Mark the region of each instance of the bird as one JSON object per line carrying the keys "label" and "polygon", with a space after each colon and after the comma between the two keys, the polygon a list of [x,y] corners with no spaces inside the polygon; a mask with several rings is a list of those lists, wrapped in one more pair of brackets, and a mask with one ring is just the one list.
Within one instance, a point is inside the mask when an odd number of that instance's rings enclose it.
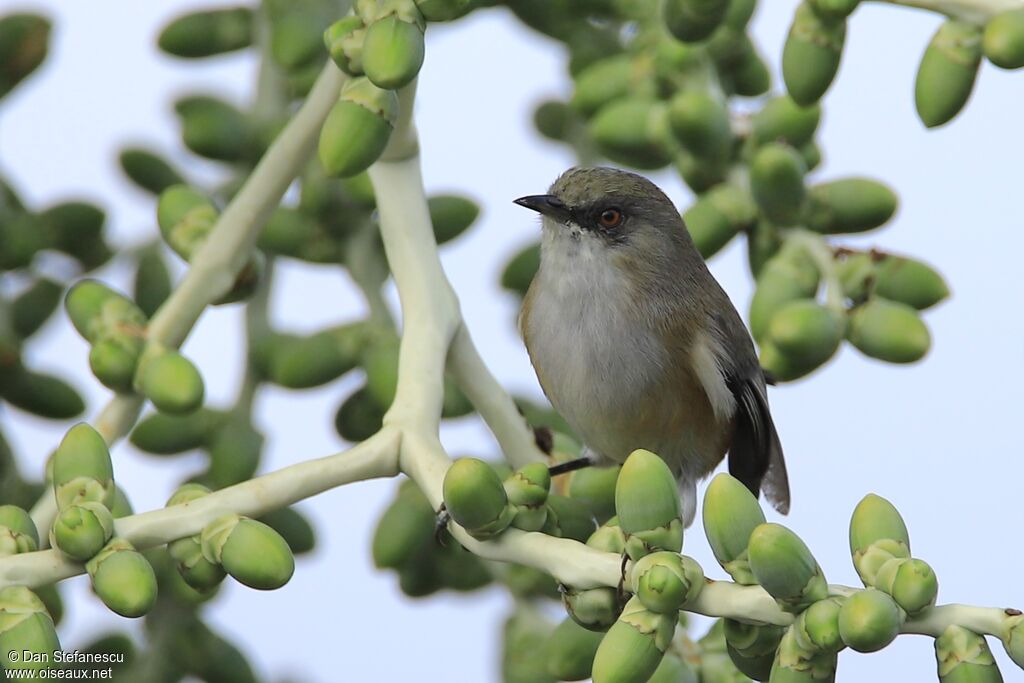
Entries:
{"label": "bird", "polygon": [[660,455],[678,481],[684,525],[690,526],[696,513],[696,483],[710,474],[728,453],[728,470],[756,496],[762,492],[778,513],[789,513],[790,491],[783,451],[766,396],[766,380],[751,338],[737,310],[705,264],[672,201],[653,182],[637,174],[609,167],[572,167],[556,179],[546,194],[519,197],[514,203],[540,213],[542,228],[540,264],[523,300],[517,324],[544,394],[584,443],[580,466],[622,463],[633,450],[643,448]]}

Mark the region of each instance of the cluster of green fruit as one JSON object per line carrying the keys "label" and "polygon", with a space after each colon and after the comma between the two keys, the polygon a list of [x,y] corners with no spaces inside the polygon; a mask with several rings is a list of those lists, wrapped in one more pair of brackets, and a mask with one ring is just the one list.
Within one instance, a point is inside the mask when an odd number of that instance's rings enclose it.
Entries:
{"label": "cluster of green fruit", "polygon": [[[820,163],[821,153],[814,139],[822,115],[819,101],[837,68],[845,17],[857,3],[817,1],[801,4],[783,58],[788,94],[762,98],[753,110],[747,104],[734,108],[732,98],[765,96],[770,90],[769,73],[745,31],[756,4],[751,0],[671,0],[659,3],[592,3],[585,11],[603,21],[584,25],[570,20],[564,7],[517,1],[509,5],[530,25],[568,44],[574,89],[568,102],[546,101],[535,111],[535,124],[544,136],[572,145],[584,161],[599,156],[644,170],[672,166],[698,197],[681,215],[702,256],[709,259],[740,233],[746,235],[750,268],[757,282],[749,323],[761,349],[761,364],[782,382],[803,377],[829,361],[845,339],[869,357],[896,363],[916,362],[929,350],[930,336],[918,313],[949,296],[944,280],[933,268],[917,260],[873,250],[857,251],[830,245],[834,235],[865,233],[887,224],[897,209],[897,196],[885,184],[869,178],[851,177],[808,184],[806,175]],[[502,274],[502,285],[522,296],[539,265],[539,245],[531,244],[513,257]]]}
{"label": "cluster of green fruit", "polygon": [[[105,213],[95,205],[82,201],[64,201],[37,211],[27,206],[7,180],[0,177],[0,273],[10,273],[15,293],[0,293],[0,399],[25,411],[50,419],[69,419],[82,414],[85,404],[74,388],[58,377],[25,366],[23,347],[43,326],[60,304],[65,284],[53,274],[59,269],[42,267],[38,256],[58,254],[66,257],[56,259],[66,271],[73,262],[72,271],[87,272],[106,264],[113,254],[104,237]],[[0,99],[8,94],[40,65],[47,55],[51,23],[44,17],[26,12],[0,16]]]}

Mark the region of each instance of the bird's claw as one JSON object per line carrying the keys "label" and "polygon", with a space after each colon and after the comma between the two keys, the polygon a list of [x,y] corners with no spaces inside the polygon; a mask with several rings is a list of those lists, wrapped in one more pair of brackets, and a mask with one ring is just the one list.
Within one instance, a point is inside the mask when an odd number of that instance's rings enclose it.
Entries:
{"label": "bird's claw", "polygon": [[451,517],[446,508],[445,504],[442,502],[436,513],[435,523],[434,538],[436,543],[441,546],[446,546],[445,536],[447,531],[447,527]]}

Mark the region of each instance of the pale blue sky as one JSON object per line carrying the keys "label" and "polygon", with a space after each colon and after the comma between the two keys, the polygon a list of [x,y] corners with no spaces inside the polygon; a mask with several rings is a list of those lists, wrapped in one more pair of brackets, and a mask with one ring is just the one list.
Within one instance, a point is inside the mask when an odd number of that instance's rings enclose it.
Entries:
{"label": "pale blue sky", "polygon": [[[770,396],[789,462],[794,502],[787,524],[805,539],[833,583],[855,583],[846,540],[849,515],[859,498],[872,490],[893,500],[909,524],[915,555],[931,562],[940,580],[940,602],[1023,606],[1020,487],[1024,477],[1020,383],[1024,375],[1021,256],[1024,250],[1020,118],[1024,77],[985,65],[966,113],[944,129],[926,132],[913,110],[913,79],[921,53],[939,18],[929,13],[865,3],[852,19],[838,82],[827,96],[821,142],[826,158],[815,179],[869,173],[898,188],[902,207],[885,231],[848,242],[909,253],[935,264],[948,278],[954,298],[926,314],[935,346],[923,364],[897,367],[868,360],[846,347],[829,366],[806,381],[773,390]],[[246,54],[187,64],[157,54],[154,35],[168,19],[197,1],[83,3],[50,0],[17,6],[42,9],[56,18],[52,53],[44,68],[0,106],[0,167],[33,206],[84,195],[106,206],[115,239],[136,244],[155,235],[153,201],[130,187],[117,170],[114,150],[125,141],[148,141],[168,152],[193,178],[216,179],[216,169],[181,152],[171,102],[183,92],[210,90],[244,103],[251,93],[254,60]],[[536,222],[510,199],[542,190],[573,160],[564,149],[542,141],[528,123],[534,102],[569,91],[563,56],[554,44],[526,31],[503,10],[488,10],[450,27],[431,28],[417,102],[427,188],[467,192],[483,204],[483,219],[469,234],[446,248],[443,257],[473,334],[495,374],[513,390],[540,395],[525,353],[512,328],[516,301],[497,287],[497,273],[513,249],[535,239]],[[502,589],[409,602],[398,593],[395,576],[374,571],[368,552],[371,529],[395,484],[370,481],[324,495],[301,506],[318,522],[319,548],[284,589],[266,594],[227,584],[208,616],[245,649],[259,672],[271,680],[493,680],[497,678],[498,626],[511,602]],[[265,471],[340,448],[330,423],[338,401],[359,382],[355,375],[314,392],[263,391],[258,402],[259,422],[268,435]],[[274,295],[274,320],[287,329],[308,330],[359,316],[363,306],[343,274],[332,268],[284,265]],[[210,404],[223,404],[233,395],[241,368],[224,351],[237,341],[241,310],[228,307],[208,312],[184,348],[204,372]],[[935,679],[931,638],[903,637],[880,654],[842,653],[838,681]],[[185,472],[200,465],[199,455],[176,461],[153,459],[123,445],[115,450],[116,473],[139,510],[160,506]],[[85,374],[87,348],[64,320],[54,320],[33,350],[36,366],[73,372],[90,399],[90,417],[106,400],[106,390]],[[27,469],[36,475],[60,434],[55,425],[11,411],[0,417]],[[64,647],[79,645],[96,624],[127,624],[101,607],[81,578],[69,582],[74,596],[63,631]],[[775,73],[795,0],[762,1],[753,29]],[[743,250],[736,245],[712,260],[712,269],[743,312],[752,290]],[[444,441],[454,453],[494,454],[495,448],[481,425],[464,423],[444,429]],[[698,527],[685,547],[714,576],[720,576]],[[674,176],[655,177],[682,208],[691,195]],[[991,643],[1008,681],[1024,680],[995,642]],[[125,286],[129,273],[114,267],[102,277]]]}

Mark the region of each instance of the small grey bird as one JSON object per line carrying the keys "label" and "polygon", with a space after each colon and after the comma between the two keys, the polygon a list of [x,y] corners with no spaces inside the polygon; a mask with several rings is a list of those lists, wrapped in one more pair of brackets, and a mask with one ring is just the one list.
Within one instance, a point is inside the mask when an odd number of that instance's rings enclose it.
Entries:
{"label": "small grey bird", "polygon": [[682,496],[684,525],[692,524],[696,507],[696,482],[708,475],[729,452],[729,471],[757,495],[762,490],[779,513],[788,513],[790,494],[781,445],[769,410],[763,374],[750,336],[729,298],[706,267],[673,203],[656,185],[639,175],[611,168],[572,168],[560,176],[546,194],[521,197],[514,202],[542,214],[541,264],[523,302],[518,324],[537,375],[547,398],[585,443],[585,456],[592,462],[623,462],[634,449],[645,448],[659,455],[676,475]]}

